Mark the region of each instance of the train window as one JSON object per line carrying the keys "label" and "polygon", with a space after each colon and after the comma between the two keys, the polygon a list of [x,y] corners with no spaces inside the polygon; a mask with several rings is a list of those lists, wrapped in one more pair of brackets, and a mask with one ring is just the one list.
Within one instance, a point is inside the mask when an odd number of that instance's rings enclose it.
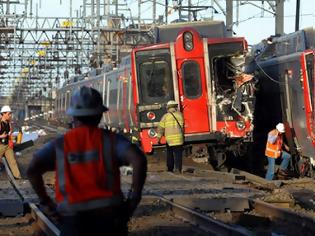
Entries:
{"label": "train window", "polygon": [[182,71],[183,80],[184,94],[187,98],[192,99],[200,97],[202,93],[201,85],[200,70],[199,64],[193,61],[188,61],[183,64]]}
{"label": "train window", "polygon": [[142,98],[144,103],[150,103],[166,101],[173,99],[173,85],[170,67],[168,62],[163,60],[156,59],[152,61],[147,61],[140,64],[140,72],[139,70],[140,83],[142,94]]}

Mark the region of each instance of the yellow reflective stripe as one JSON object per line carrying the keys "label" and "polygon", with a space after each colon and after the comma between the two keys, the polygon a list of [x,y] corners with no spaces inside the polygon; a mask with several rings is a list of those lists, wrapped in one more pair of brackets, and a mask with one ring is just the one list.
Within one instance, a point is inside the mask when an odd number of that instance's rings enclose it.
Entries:
{"label": "yellow reflective stripe", "polygon": [[159,126],[163,128],[165,128],[165,121],[161,120],[159,123]]}
{"label": "yellow reflective stripe", "polygon": [[174,134],[172,135],[166,135],[166,139],[168,143],[170,146],[179,145],[183,144],[183,138],[181,134]]}
{"label": "yellow reflective stripe", "polygon": [[176,139],[181,137],[181,135],[179,134],[173,134],[171,136],[171,134],[166,136],[170,139]]}
{"label": "yellow reflective stripe", "polygon": [[166,127],[169,127],[178,126],[176,121],[166,121],[165,124]]}

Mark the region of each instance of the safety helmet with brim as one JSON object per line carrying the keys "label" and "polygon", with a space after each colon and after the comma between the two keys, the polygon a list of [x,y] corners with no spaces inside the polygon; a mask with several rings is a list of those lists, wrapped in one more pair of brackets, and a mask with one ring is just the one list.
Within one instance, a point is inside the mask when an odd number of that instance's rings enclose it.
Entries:
{"label": "safety helmet with brim", "polygon": [[92,116],[101,114],[104,112],[109,111],[107,107],[103,105],[102,97],[98,91],[94,89],[89,87],[84,86],[79,89],[80,90],[75,91],[71,98],[70,106],[66,113],[67,115],[72,116],[78,117],[83,116]]}
{"label": "safety helmet with brim", "polygon": [[177,107],[178,105],[179,104],[175,101],[171,100],[172,101],[168,101],[167,104],[167,108],[173,107]]}
{"label": "safety helmet with brim", "polygon": [[0,113],[12,112],[11,108],[9,107],[11,106],[6,105],[2,107]]}
{"label": "safety helmet with brim", "polygon": [[278,123],[276,127],[277,131],[281,133],[284,133],[285,131],[285,127],[283,123]]}

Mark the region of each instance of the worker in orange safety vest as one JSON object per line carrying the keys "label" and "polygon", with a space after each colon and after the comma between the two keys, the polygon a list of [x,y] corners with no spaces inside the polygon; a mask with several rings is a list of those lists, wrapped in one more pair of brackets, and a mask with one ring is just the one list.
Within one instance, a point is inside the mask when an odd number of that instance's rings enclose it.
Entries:
{"label": "worker in orange safety vest", "polygon": [[[268,134],[267,144],[266,145],[265,154],[268,160],[268,167],[266,175],[266,179],[269,180],[273,180],[274,176],[275,168],[275,160],[281,156],[282,160],[279,171],[279,174],[283,175],[287,175],[287,170],[291,157],[291,156],[287,151],[289,151],[289,147],[283,142],[283,135],[285,132],[285,127],[283,123],[279,123],[278,125],[277,123],[276,129],[271,130]],[[283,148],[284,147],[286,151],[284,151]]]}
{"label": "worker in orange safety vest", "polygon": [[[68,115],[73,116],[73,128],[63,135],[48,143],[41,149],[35,153],[27,171],[27,175],[45,210],[52,216],[59,221],[62,235],[128,235],[127,223],[140,201],[142,191],[146,176],[147,165],[146,158],[142,151],[128,140],[122,136],[97,127],[104,113],[108,108],[104,106],[100,93],[92,88],[82,87],[72,95],[70,107],[67,111]],[[120,166],[129,165],[133,166],[132,187],[127,199],[125,199],[120,187]],[[43,183],[43,173],[56,169],[55,198],[56,203],[48,196]]]}

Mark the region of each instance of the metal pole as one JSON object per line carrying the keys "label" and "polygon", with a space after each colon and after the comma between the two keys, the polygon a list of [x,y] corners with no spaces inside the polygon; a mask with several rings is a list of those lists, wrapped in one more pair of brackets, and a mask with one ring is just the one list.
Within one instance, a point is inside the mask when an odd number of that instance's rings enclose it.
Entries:
{"label": "metal pole", "polygon": [[[188,21],[190,22],[192,20],[191,17],[191,11],[189,10],[188,13]],[[192,6],[191,0],[188,0],[188,9],[190,9],[191,9],[191,4]]]}
{"label": "metal pole", "polygon": [[153,15],[152,13],[153,20],[153,24],[155,24],[156,20],[156,0],[153,0]]}
{"label": "metal pole", "polygon": [[226,0],[226,19],[227,35],[228,37],[232,37],[233,35],[233,0]]}
{"label": "metal pole", "polygon": [[115,15],[118,16],[118,0],[115,0]]}
{"label": "metal pole", "polygon": [[179,21],[183,20],[182,19],[182,13],[181,8],[182,4],[182,0],[178,0],[179,9],[178,7]]}
{"label": "metal pole", "polygon": [[30,16],[34,15],[33,14],[32,7],[33,9],[33,0],[30,0]]}
{"label": "metal pole", "polygon": [[110,13],[110,0],[105,0],[106,2],[106,16],[109,17]]}
{"label": "metal pole", "polygon": [[300,13],[300,0],[296,0],[296,9],[295,24],[295,31],[298,31],[299,29]]}
{"label": "metal pole", "polygon": [[165,22],[167,25],[168,21],[168,0],[165,0]]}
{"label": "metal pole", "polygon": [[7,0],[6,7],[6,15],[9,15],[10,13],[10,0]]}
{"label": "metal pole", "polygon": [[103,0],[103,5],[104,3],[103,8],[103,15],[106,16],[107,16],[106,11],[106,0]]}
{"label": "metal pole", "polygon": [[86,16],[86,0],[83,0],[83,18],[87,17]]}
{"label": "metal pole", "polygon": [[140,29],[141,15],[141,0],[138,0],[138,28]]}
{"label": "metal pole", "polygon": [[276,35],[283,35],[284,31],[284,0],[276,0],[276,14],[275,19],[276,23],[275,30]]}
{"label": "metal pole", "polygon": [[25,8],[24,12],[25,10],[24,15],[27,16],[27,10],[28,4],[28,0],[25,0]]}
{"label": "metal pole", "polygon": [[[94,0],[91,0],[91,17],[95,18],[94,17],[95,10],[94,7],[95,9],[95,4]],[[94,25],[94,20],[93,23]]]}
{"label": "metal pole", "polygon": [[[214,11],[212,8],[211,15],[211,20],[213,20],[214,16]],[[211,0],[211,6],[214,6],[214,0]]]}
{"label": "metal pole", "polygon": [[100,31],[100,0],[95,0],[97,1],[96,5],[97,17],[97,25],[96,25],[98,30],[97,39],[97,48],[98,62],[100,68],[101,57],[100,42],[100,34],[101,36]]}
{"label": "metal pole", "polygon": [[72,20],[72,0],[70,0],[70,20]]}

